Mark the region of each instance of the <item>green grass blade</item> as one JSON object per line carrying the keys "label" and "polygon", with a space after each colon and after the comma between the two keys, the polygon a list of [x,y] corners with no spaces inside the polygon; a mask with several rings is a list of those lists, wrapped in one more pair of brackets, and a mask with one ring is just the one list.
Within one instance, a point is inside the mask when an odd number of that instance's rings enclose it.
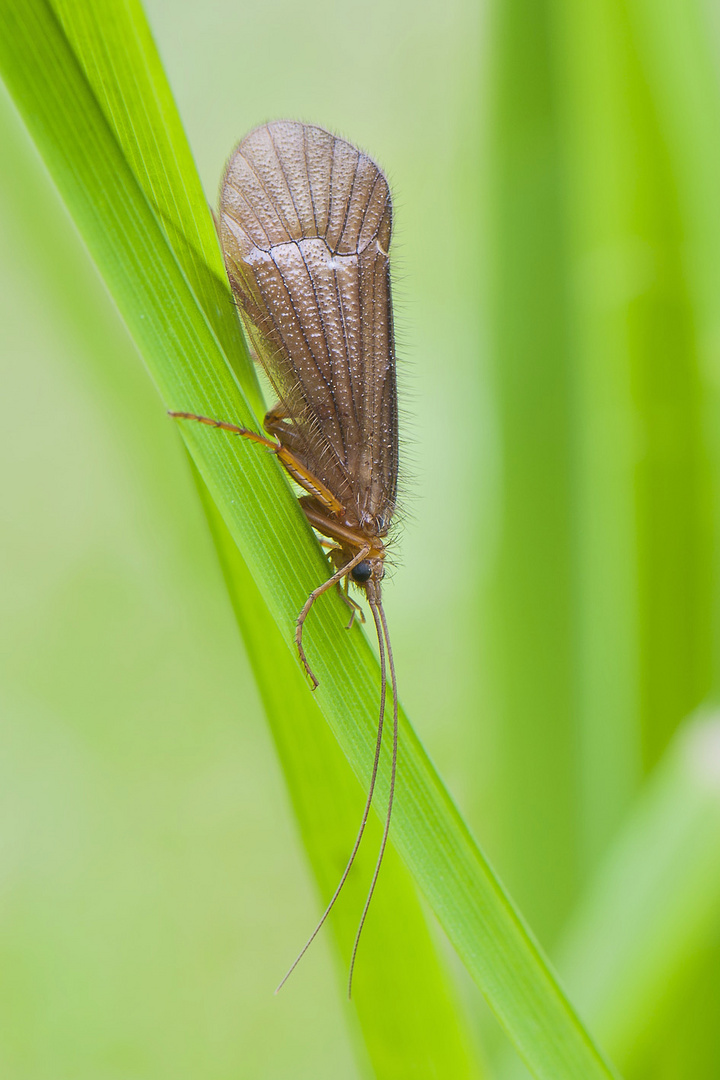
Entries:
{"label": "green grass blade", "polygon": [[[672,0],[658,8],[649,0],[634,0],[632,7],[633,22],[641,44],[645,71],[657,103],[663,133],[673,158],[683,215],[687,281],[696,307],[703,388],[702,413],[712,481],[713,506],[705,511],[717,537],[720,533],[720,405],[717,342],[720,337],[720,202],[717,195],[720,182],[720,81],[718,77],[718,48],[712,10],[697,0]],[[711,543],[714,554],[713,624],[711,648],[712,686],[715,697],[720,693],[720,589],[716,586],[720,576],[720,545]]]}
{"label": "green grass blade", "polygon": [[573,903],[578,874],[578,823],[574,808],[576,785],[574,668],[573,517],[571,318],[562,180],[563,167],[552,4],[504,0],[494,5],[488,104],[490,119],[489,161],[491,312],[503,462],[501,535],[490,603],[493,670],[497,683],[497,774],[495,782],[503,872],[543,942],[555,937]]}
{"label": "green grass blade", "polygon": [[714,938],[720,891],[720,723],[715,719],[693,723],[676,741],[622,833],[576,921],[560,962],[571,984],[619,1057],[630,1064],[633,1055],[641,1051],[642,1038],[653,1038],[650,1021],[675,979],[680,978],[701,944]]}
{"label": "green grass blade", "polygon": [[253,405],[262,408],[254,370],[243,338],[237,329],[237,317],[216,234],[190,148],[141,5],[135,0],[126,0],[121,5],[104,1],[90,4],[64,0],[55,0],[52,6],[130,168],[151,205],[175,255],[206,316]]}
{"label": "green grass blade", "polygon": [[644,37],[632,20],[632,4],[593,3],[559,6],[558,75],[564,105],[572,287],[576,306],[577,515],[584,812],[589,865],[610,838],[635,782],[662,754],[676,726],[699,704],[709,689],[709,612],[713,586],[709,570],[708,497],[701,420],[702,398],[695,310],[687,287],[685,226],[678,186],[678,158],[669,151],[655,87],[648,80],[643,54]]}
{"label": "green grass blade", "polygon": [[[715,715],[691,721],[681,730],[652,777],[647,782],[621,832],[588,887],[561,948],[558,965],[581,1006],[622,1068],[632,1075],[642,1074],[666,1040],[697,963],[717,938],[717,912],[720,905],[720,721]],[[509,1067],[508,1076],[528,1076],[524,1068]]]}
{"label": "green grass blade", "polygon": [[[720,544],[720,404],[717,343],[720,333],[720,205],[717,192],[720,186],[720,93],[717,28],[714,8],[698,0],[672,0],[659,6],[650,0],[633,0],[627,5],[631,32],[637,44],[637,58],[657,111],[657,123],[674,175],[681,218],[679,245],[681,281],[693,304],[701,385],[696,424],[702,431],[705,478],[696,467],[694,482],[688,474],[686,488],[695,487],[697,503],[693,519],[680,502],[674,509],[674,532],[690,525],[704,540],[674,565],[667,556],[661,568],[672,588],[694,585],[698,600],[693,621],[676,612],[666,634],[680,633],[685,642],[687,671],[713,688],[710,700],[716,704],[720,690]],[[655,1067],[668,1077],[709,1076],[718,1072],[718,1032],[720,1028],[720,995],[717,978],[720,950],[717,941],[688,958],[685,982],[673,998],[672,1023],[659,1023],[644,1066],[648,1075]],[[655,366],[661,358],[659,354],[651,358]],[[673,537],[668,531],[664,543]]]}
{"label": "green grass blade", "polygon": [[[111,130],[51,8],[38,0],[25,1],[0,9],[0,64],[6,81],[168,405],[252,423],[252,413],[228,365],[221,344]],[[535,1075],[550,1078],[576,1077],[584,1080],[615,1075],[576,1016],[523,923],[486,863],[403,715],[401,736],[395,841],[453,943]],[[325,576],[325,562],[275,461],[215,432],[188,425],[182,430],[191,454],[238,547],[284,641],[291,643],[294,618],[309,590]],[[329,597],[307,629],[308,652],[321,681],[317,702],[356,773],[366,782],[371,761],[378,667],[361,632],[341,633],[345,612],[338,598]],[[387,796],[388,769],[383,769],[379,797]]]}
{"label": "green grass blade", "polygon": [[[354,841],[365,797],[286,647],[224,523],[200,478],[195,474],[242,636],[256,677],[302,835],[324,904],[334,891],[342,864]],[[389,1080],[405,1077],[429,1078],[449,1075],[460,1080],[480,1075],[470,1053],[468,1043],[442,971],[409,874],[391,846],[383,866],[383,885],[377,894],[354,984],[358,1014],[375,1076]],[[355,934],[381,835],[380,821],[372,818],[353,873],[331,921],[344,962],[340,978],[345,982]],[[282,992],[292,993],[291,984]]]}
{"label": "green grass blade", "polygon": [[717,936],[717,912],[720,905],[720,721],[714,716],[691,722],[679,734],[643,793],[582,903],[557,962],[585,1011],[622,1067],[634,1070],[668,1029],[667,1003],[687,992],[687,974]]}

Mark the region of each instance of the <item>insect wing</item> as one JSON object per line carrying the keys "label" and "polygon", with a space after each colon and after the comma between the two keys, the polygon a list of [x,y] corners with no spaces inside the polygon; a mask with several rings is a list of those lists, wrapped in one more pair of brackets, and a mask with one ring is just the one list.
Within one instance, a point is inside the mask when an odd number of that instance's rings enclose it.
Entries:
{"label": "insect wing", "polygon": [[229,277],[255,351],[273,385],[286,416],[293,449],[310,473],[319,478],[360,523],[375,522],[378,534],[386,532],[395,505],[398,449],[394,343],[388,254],[392,227],[392,206],[387,182],[376,164],[350,144],[317,127],[291,122],[275,122],[254,130],[239,145],[227,167],[221,191],[220,234]]}

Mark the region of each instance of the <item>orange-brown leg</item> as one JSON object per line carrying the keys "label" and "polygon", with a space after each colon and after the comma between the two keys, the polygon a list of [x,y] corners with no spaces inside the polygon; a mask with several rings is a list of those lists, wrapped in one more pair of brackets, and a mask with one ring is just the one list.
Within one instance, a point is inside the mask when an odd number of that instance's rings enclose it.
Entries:
{"label": "orange-brown leg", "polygon": [[345,629],[350,630],[354,624],[356,618],[359,618],[361,623],[365,624],[365,614],[360,604],[349,596],[349,577],[346,576],[345,581],[337,583],[338,592],[341,598],[351,611],[350,619]]}
{"label": "orange-brown leg", "polygon": [[[351,615],[350,620],[346,627],[347,631],[351,629],[357,616],[364,625],[366,620],[362,606],[349,596],[349,578],[347,575],[343,581],[336,582],[336,587],[338,594],[342,600],[351,611]],[[319,542],[322,547],[326,549],[333,565],[337,565],[336,560],[332,556],[342,553],[342,549],[335,544],[320,537]]]}
{"label": "orange-brown leg", "polygon": [[313,691],[318,685],[318,681],[309,665],[302,643],[302,637],[303,625],[312,606],[321,595],[345,577],[357,565],[369,555],[371,548],[366,543],[346,565],[342,567],[324,583],[312,591],[305,603],[296,622],[295,640],[302,663],[313,685]]}
{"label": "orange-brown leg", "polygon": [[289,474],[299,485],[319,502],[327,512],[336,517],[344,516],[344,507],[322,482],[311,473],[288,447],[277,441],[245,428],[229,423],[200,415],[185,412],[169,411],[168,415],[177,419],[191,420],[247,438],[266,447],[277,456]]}
{"label": "orange-brown leg", "polygon": [[279,403],[270,410],[264,416],[263,426],[266,432],[276,437],[281,444],[285,446],[292,452],[299,453],[302,447],[302,441],[299,431],[284,421],[291,419],[289,412]]}
{"label": "orange-brown leg", "polygon": [[176,419],[190,420],[244,437],[265,446],[273,452],[278,453],[281,448],[279,443],[254,431],[223,421],[192,413],[175,411],[168,411],[169,416]]}
{"label": "orange-brown leg", "polygon": [[[361,534],[342,524],[338,519],[344,517],[345,509],[324,484],[310,473],[289,448],[265,436],[234,424],[193,413],[170,411],[169,415],[178,419],[191,420],[247,438],[266,447],[276,454],[292,478],[312,496],[312,501],[305,497],[299,500],[310,523],[321,532],[351,547],[358,546],[358,551],[352,558],[325,582],[311,593],[301,611],[296,622],[295,639],[301,661],[315,689],[319,683],[309,665],[302,643],[303,624],[314,602],[331,587],[339,583],[364,559],[371,553],[372,548]],[[284,412],[280,409],[271,410],[269,428],[277,432]],[[352,626],[358,605],[343,593],[343,597],[354,610],[348,628]],[[313,505],[313,500],[329,513],[327,517]]]}

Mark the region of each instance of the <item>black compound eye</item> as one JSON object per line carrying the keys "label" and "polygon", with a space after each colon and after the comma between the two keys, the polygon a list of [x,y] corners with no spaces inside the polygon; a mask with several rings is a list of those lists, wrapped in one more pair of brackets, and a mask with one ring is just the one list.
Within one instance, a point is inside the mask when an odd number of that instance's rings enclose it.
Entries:
{"label": "black compound eye", "polygon": [[359,583],[365,583],[372,577],[372,569],[369,561],[364,560],[354,567],[350,573],[353,580]]}

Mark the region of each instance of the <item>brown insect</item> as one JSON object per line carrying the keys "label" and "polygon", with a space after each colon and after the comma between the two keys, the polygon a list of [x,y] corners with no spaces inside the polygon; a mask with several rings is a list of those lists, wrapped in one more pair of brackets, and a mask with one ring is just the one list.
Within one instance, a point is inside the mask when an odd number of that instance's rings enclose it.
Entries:
{"label": "brown insect", "polygon": [[222,421],[180,411],[169,415],[208,424],[251,440],[275,453],[293,480],[306,492],[299,501],[312,527],[332,542],[329,553],[335,572],[310,594],[297,619],[295,638],[302,663],[315,689],[318,683],[309,665],[302,643],[303,626],[312,606],[324,592],[336,585],[352,610],[349,627],[360,607],[348,595],[349,580],[365,592],[377,633],[381,670],[380,710],[372,775],[361,825],[345,871],[319,923],[278,988],[284,984],[326,920],[348,876],[363,835],[372,802],[381,750],[389,665],[393,702],[393,741],[390,789],[381,847],[354,943],[347,990],[350,994],[357,950],[388,838],[396,778],[398,713],[395,671],[381,595],[387,535],[395,509],[397,491],[398,437],[394,341],[388,254],[392,227],[392,205],[387,181],[376,163],[354,146],[316,126],[281,120],[255,129],[240,143],[227,166],[221,189],[218,230],[229,279],[252,346],[279,400],[264,418],[265,435]]}

